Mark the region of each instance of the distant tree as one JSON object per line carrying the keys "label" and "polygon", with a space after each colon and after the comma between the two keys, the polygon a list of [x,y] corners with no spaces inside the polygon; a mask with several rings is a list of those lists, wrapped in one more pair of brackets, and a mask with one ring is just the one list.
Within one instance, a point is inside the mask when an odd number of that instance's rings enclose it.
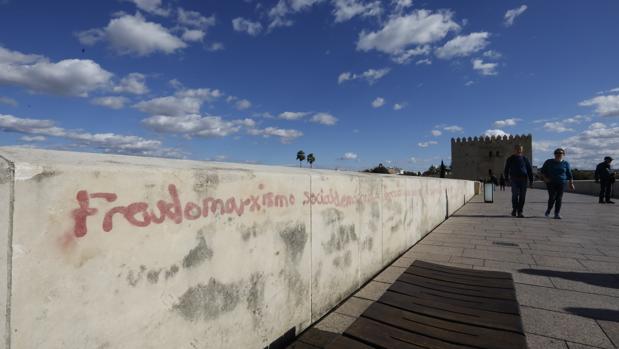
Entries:
{"label": "distant tree", "polygon": [[431,165],[428,170],[423,173],[422,176],[435,176],[439,174],[439,168],[433,165]]}
{"label": "distant tree", "polygon": [[446,174],[446,168],[443,161],[441,161],[440,170],[440,178],[445,178]]}
{"label": "distant tree", "polygon": [[388,174],[389,172],[387,168],[381,163],[379,163],[379,165],[373,169],[372,170],[371,172],[375,173],[379,173]]}
{"label": "distant tree", "polygon": [[311,153],[307,155],[307,161],[310,165],[311,169],[313,167],[312,165],[315,160],[316,160],[314,155],[315,154]]}
{"label": "distant tree", "polygon": [[304,151],[300,150],[301,151],[298,151],[296,158],[299,162],[300,160],[300,167],[302,167],[302,160],[303,162],[306,158]]}

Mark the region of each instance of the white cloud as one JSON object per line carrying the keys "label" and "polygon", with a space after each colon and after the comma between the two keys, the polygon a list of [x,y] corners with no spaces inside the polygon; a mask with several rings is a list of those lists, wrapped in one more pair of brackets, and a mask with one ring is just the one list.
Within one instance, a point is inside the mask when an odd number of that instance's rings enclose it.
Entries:
{"label": "white cloud", "polygon": [[311,119],[309,120],[312,122],[330,126],[335,125],[338,120],[337,118],[332,115],[328,113],[318,113],[314,115],[313,115]]}
{"label": "white cloud", "polygon": [[619,116],[619,95],[608,95],[604,96],[600,96],[580,102],[579,105],[582,106],[589,106],[594,107],[597,114],[604,117],[615,116]]}
{"label": "white cloud", "polygon": [[446,126],[442,128],[447,131],[452,133],[456,133],[463,132],[464,129],[461,127],[456,125],[452,125],[450,126]]}
{"label": "white cloud", "polygon": [[420,142],[419,141],[418,146],[422,148],[426,148],[432,145],[435,145],[439,143],[435,141],[428,141],[426,142]]}
{"label": "white cloud", "polygon": [[376,50],[390,54],[397,54],[403,52],[409,45],[421,45],[430,44],[442,39],[451,31],[456,31],[460,29],[460,26],[452,20],[453,13],[446,11],[432,12],[427,10],[417,10],[405,16],[396,16],[389,19],[385,24],[383,28],[375,32],[361,32],[357,43],[357,49],[364,51]]}
{"label": "white cloud", "polygon": [[513,25],[516,18],[517,17],[524,13],[527,9],[527,5],[523,5],[519,7],[514,9],[512,9],[507,11],[504,16],[504,26],[509,27]]}
{"label": "white cloud", "polygon": [[8,105],[11,106],[15,107],[18,105],[17,101],[13,99],[8,97],[0,96],[0,104]]}
{"label": "white cloud", "polygon": [[252,105],[252,104],[249,100],[245,99],[241,99],[243,100],[239,100],[235,103],[235,107],[239,110],[244,110],[249,109]]}
{"label": "white cloud", "polygon": [[385,103],[385,99],[381,97],[378,97],[371,103],[372,107],[377,108],[382,107]]}
{"label": "white cloud", "polygon": [[145,75],[138,73],[130,73],[120,81],[117,85],[112,88],[112,91],[116,93],[129,93],[137,95],[147,94],[150,91],[146,85],[146,79]]}
{"label": "white cloud", "polygon": [[102,106],[113,109],[121,109],[125,107],[125,104],[129,102],[128,98],[116,96],[107,96],[105,97],[99,97],[92,100],[92,103],[96,105]]}
{"label": "white cloud", "polygon": [[269,30],[279,27],[291,26],[294,22],[287,18],[288,15],[302,11],[306,10],[319,3],[323,2],[325,0],[279,0],[277,4],[268,11],[268,15],[271,21],[269,25]]}
{"label": "white cloud", "polygon": [[206,34],[204,31],[195,29],[191,29],[193,30],[185,30],[181,36],[184,41],[190,42],[194,42],[203,41],[204,38]]}
{"label": "white cloud", "polygon": [[485,32],[478,32],[463,36],[458,36],[444,44],[443,46],[436,49],[435,53],[438,58],[445,59],[450,59],[456,57],[463,57],[468,56],[485,48],[488,44],[489,33]]}
{"label": "white cloud", "polygon": [[[425,45],[423,46],[419,46],[415,48],[400,51],[392,55],[392,60],[399,64],[407,64],[414,58],[418,56],[430,54],[431,50],[430,45]],[[428,59],[420,60],[420,62],[424,61],[428,62]]]}
{"label": "white cloud", "polygon": [[178,8],[177,15],[177,20],[181,25],[192,28],[199,29],[205,29],[216,24],[216,19],[214,15],[207,17],[196,11],[185,10],[182,8]]}
{"label": "white cloud", "polygon": [[284,129],[272,127],[268,127],[263,129],[251,129],[247,132],[252,135],[261,136],[267,138],[271,137],[271,136],[275,137],[279,137],[281,142],[285,144],[290,143],[304,134],[300,131],[292,129]]}
{"label": "white cloud", "polygon": [[343,156],[338,159],[343,160],[357,160],[358,158],[358,154],[351,152],[346,152]]}
{"label": "white cloud", "polygon": [[437,137],[442,135],[442,132],[439,130],[432,130],[431,132],[433,136]]}
{"label": "white cloud", "polygon": [[483,135],[486,136],[490,137],[493,136],[501,136],[501,137],[505,136],[509,136],[509,134],[499,129],[488,129],[490,130],[486,130]]}
{"label": "white cloud", "polygon": [[509,118],[507,119],[494,121],[494,127],[497,128],[502,128],[510,126],[516,126],[519,121],[521,121],[521,119],[517,118]]}
{"label": "white cloud", "polygon": [[203,116],[196,114],[187,114],[189,115],[176,116],[155,115],[142,120],[143,124],[147,127],[158,132],[165,133],[183,134],[189,136],[194,136],[207,138],[214,137],[224,137],[239,132],[243,126],[253,127],[256,124],[250,119],[235,120],[227,121],[218,116]]}
{"label": "white cloud", "polygon": [[161,141],[147,139],[137,136],[120,135],[112,133],[92,133],[81,131],[69,130],[56,126],[54,122],[50,120],[21,118],[10,115],[4,115],[0,114],[0,128],[6,132],[16,132],[28,135],[58,137],[76,142],[81,145],[90,146],[108,152],[138,155],[153,156],[182,157],[182,155],[178,150],[169,148],[163,148]]}
{"label": "white cloud", "polygon": [[15,85],[23,87],[31,91],[59,95],[81,96],[86,97],[91,92],[108,85],[113,74],[105,70],[92,60],[72,59],[67,59],[56,62],[50,62],[48,58],[37,55],[26,55],[15,51],[11,51],[0,46],[0,84]]}
{"label": "white cloud", "polygon": [[28,142],[42,142],[46,140],[47,138],[44,136],[24,136],[20,137],[20,140]]}
{"label": "white cloud", "polygon": [[279,114],[278,118],[286,120],[298,120],[304,117],[310,113],[304,112],[291,112],[287,111],[280,114]]}
{"label": "white cloud", "polygon": [[467,87],[472,85],[476,83],[475,82],[471,80],[468,81],[463,85],[467,86]]}
{"label": "white cloud", "polygon": [[501,58],[502,58],[502,54],[496,51],[492,50],[488,50],[483,53],[483,56],[490,59],[497,60]]}
{"label": "white cloud", "polygon": [[473,67],[473,69],[477,71],[481,74],[486,76],[497,75],[496,69],[498,65],[497,63],[484,63],[483,60],[479,59],[475,59],[472,61]]}
{"label": "white cloud", "polygon": [[567,118],[563,120],[564,123],[577,124],[584,122],[588,122],[592,120],[592,118],[588,116],[579,115],[575,115],[575,116]]}
{"label": "white cloud", "polygon": [[546,122],[543,126],[544,129],[550,132],[561,133],[570,131],[574,130],[565,126],[565,123],[558,121],[556,122]]}
{"label": "white cloud", "polygon": [[261,23],[248,20],[241,17],[239,17],[232,20],[233,30],[240,32],[244,32],[252,36],[256,36],[260,34],[263,29],[263,27]]}
{"label": "white cloud", "polygon": [[162,16],[168,16],[171,10],[162,8],[162,0],[126,0],[134,3],[138,8],[146,12]]}
{"label": "white cloud", "polygon": [[360,74],[355,74],[348,72],[341,73],[338,78],[338,83],[340,84],[346,81],[350,81],[359,79],[366,80],[368,84],[372,85],[380,79],[387,75],[390,72],[390,68],[383,68],[381,69],[370,69]]}
{"label": "white cloud", "polygon": [[134,54],[140,56],[145,56],[157,52],[162,52],[168,54],[187,47],[187,44],[177,37],[171,34],[169,30],[157,23],[146,21],[143,16],[138,13],[134,16],[126,14],[120,17],[111,19],[107,27],[100,29],[93,29],[78,33],[77,36],[81,43],[85,45],[92,45],[99,41],[106,40],[111,48],[120,54]]}
{"label": "white cloud", "polygon": [[213,52],[220,51],[225,49],[224,44],[219,42],[212,42],[208,48],[209,51]]}
{"label": "white cloud", "polygon": [[411,7],[413,5],[413,1],[411,0],[392,0],[392,4],[396,5],[395,6],[394,11],[396,14],[400,14],[409,7]]}
{"label": "white cloud", "polygon": [[432,63],[432,61],[431,60],[426,58],[427,59],[423,59],[416,62],[415,64],[418,65],[424,64],[425,65],[431,65]]}
{"label": "white cloud", "polygon": [[357,0],[332,0],[334,8],[333,13],[334,14],[336,23],[347,21],[356,16],[362,16],[366,17],[371,16],[380,16],[383,12],[380,1],[364,2]]}
{"label": "white cloud", "polygon": [[206,102],[211,102],[223,96],[219,90],[214,90],[205,88],[199,89],[186,89],[177,91],[174,95],[170,96],[159,97],[137,103],[134,107],[143,112],[153,115],[180,116],[188,114],[198,114],[203,103]]}
{"label": "white cloud", "polygon": [[404,102],[402,103],[398,103],[394,104],[393,109],[397,111],[404,109],[407,105],[408,104]]}
{"label": "white cloud", "polygon": [[[596,164],[602,161],[604,156],[619,157],[619,127],[597,122],[592,124],[585,130],[574,136],[561,140],[553,141],[547,140],[536,142],[534,148],[536,152],[542,151],[549,152],[554,148],[561,147],[566,150],[566,159],[573,167],[594,169]],[[542,154],[548,156],[550,155]]]}

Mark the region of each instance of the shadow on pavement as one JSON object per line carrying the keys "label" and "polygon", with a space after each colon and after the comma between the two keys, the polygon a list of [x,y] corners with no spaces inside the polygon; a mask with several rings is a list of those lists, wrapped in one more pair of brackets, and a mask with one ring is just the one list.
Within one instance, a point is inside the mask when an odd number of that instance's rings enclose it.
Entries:
{"label": "shadow on pavement", "polygon": [[561,278],[581,282],[596,286],[619,289],[619,274],[603,273],[573,272],[537,269],[521,269],[517,271],[525,274]]}
{"label": "shadow on pavement", "polygon": [[603,320],[608,321],[619,322],[619,311],[606,309],[588,308],[569,307],[563,309],[570,313],[580,316],[598,320]]}

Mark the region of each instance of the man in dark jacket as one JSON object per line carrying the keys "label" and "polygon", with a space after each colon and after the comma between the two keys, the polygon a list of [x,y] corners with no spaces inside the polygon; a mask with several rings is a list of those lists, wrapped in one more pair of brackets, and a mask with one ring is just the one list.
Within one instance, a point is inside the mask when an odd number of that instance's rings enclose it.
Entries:
{"label": "man in dark jacket", "polygon": [[523,146],[519,144],[514,147],[514,154],[507,158],[504,171],[504,174],[506,181],[511,181],[512,199],[512,216],[517,216],[524,219],[523,208],[525,202],[527,186],[527,179],[530,187],[532,186],[533,180],[533,173],[530,161],[523,155]]}
{"label": "man in dark jacket", "polygon": [[595,181],[600,183],[599,203],[606,203],[615,204],[611,199],[611,191],[612,185],[614,181],[614,175],[611,170],[611,162],[614,160],[609,156],[604,157],[604,162],[599,163],[596,168],[595,175]]}

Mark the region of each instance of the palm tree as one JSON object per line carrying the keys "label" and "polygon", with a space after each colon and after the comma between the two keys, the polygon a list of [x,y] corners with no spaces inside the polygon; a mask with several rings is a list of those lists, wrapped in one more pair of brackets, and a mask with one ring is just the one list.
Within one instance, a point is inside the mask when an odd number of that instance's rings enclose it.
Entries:
{"label": "palm tree", "polygon": [[300,161],[300,167],[302,167],[302,161],[304,161],[306,159],[304,151],[300,150],[297,154],[296,159]]}
{"label": "palm tree", "polygon": [[311,168],[313,167],[312,165],[315,160],[316,160],[313,153],[309,153],[311,154],[308,154],[307,158],[307,162],[309,163]]}

